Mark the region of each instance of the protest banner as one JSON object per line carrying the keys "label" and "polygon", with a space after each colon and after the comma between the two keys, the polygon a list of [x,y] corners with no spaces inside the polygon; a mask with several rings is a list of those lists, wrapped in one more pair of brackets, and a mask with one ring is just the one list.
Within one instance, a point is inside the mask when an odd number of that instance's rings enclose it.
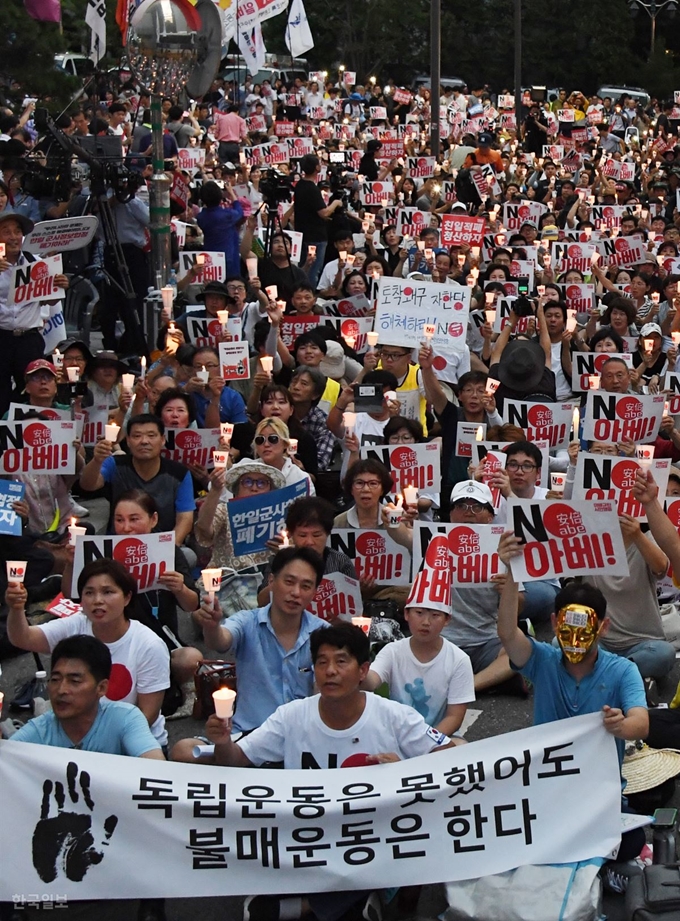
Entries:
{"label": "protest banner", "polygon": [[381,135],[380,139],[383,146],[379,151],[381,158],[385,158],[388,162],[394,159],[404,156],[404,142],[402,138],[393,138],[385,135]]}
{"label": "protest banner", "polygon": [[666,371],[664,378],[664,383],[665,395],[667,406],[665,411],[672,415],[680,415],[680,373],[676,372]]}
{"label": "protest banner", "polygon": [[76,450],[73,444],[76,437],[76,421],[45,421],[32,418],[32,420],[0,422],[0,473],[5,475],[19,473],[75,475]]}
{"label": "protest banner", "polygon": [[564,147],[560,145],[552,144],[548,145],[543,145],[542,150],[542,158],[549,158],[555,161],[561,161],[564,155]]}
{"label": "protest banner", "polygon": [[83,613],[82,605],[75,601],[69,598],[65,598],[62,592],[59,592],[46,608],[53,615],[60,618],[70,617],[75,614]]}
{"label": "protest banner", "polygon": [[385,120],[387,117],[387,111],[386,107],[380,106],[370,106],[369,109],[369,118],[377,120]]}
{"label": "protest banner", "polygon": [[[496,313],[493,328],[494,333],[500,333],[511,320],[511,314],[514,308],[514,303],[517,298],[517,294],[507,294],[506,297],[501,298],[496,301]],[[517,318],[515,329],[515,334],[524,334],[530,331],[530,320],[532,325],[535,325],[535,318],[532,313],[531,315],[521,316]],[[511,283],[505,282],[503,286],[507,293],[510,289]]]}
{"label": "protest banner", "polygon": [[303,234],[300,232],[288,230],[284,230],[283,232],[289,240],[289,245],[290,259],[294,264],[299,265],[301,258],[303,239]]}
{"label": "protest banner", "polygon": [[66,295],[65,289],[57,286],[55,282],[56,277],[63,274],[63,266],[61,254],[42,258],[30,263],[26,262],[12,267],[9,271],[9,287],[7,295],[7,304],[21,306],[32,301],[40,301],[60,299],[64,299]]}
{"label": "protest banner", "polygon": [[185,465],[196,465],[208,468],[213,466],[212,459],[212,450],[219,447],[220,429],[165,429],[165,445],[161,452],[161,456]]}
{"label": "protest banner", "polygon": [[638,444],[652,443],[657,437],[664,408],[665,398],[664,394],[646,395],[620,394],[590,390],[587,396],[586,410],[583,419],[582,439],[617,443],[626,437]]}
{"label": "protest banner", "polygon": [[248,379],[250,375],[249,354],[249,345],[247,341],[238,341],[234,342],[219,342],[220,375],[225,381],[232,380],[241,380]]}
{"label": "protest banner", "polygon": [[567,283],[558,286],[562,293],[568,309],[573,310],[580,314],[584,315],[582,318],[586,323],[588,318],[585,315],[590,313],[595,303],[595,287],[591,284],[583,284]]}
{"label": "protest banner", "polygon": [[305,479],[279,489],[265,493],[227,502],[227,512],[232,544],[235,558],[266,550],[266,543],[277,536],[285,526],[285,519],[288,508],[296,499],[308,494],[308,481]]}
{"label": "protest banner", "polygon": [[535,262],[528,260],[513,259],[510,265],[511,278],[518,280],[522,280],[526,282],[529,290],[534,290],[534,278],[536,267]]}
{"label": "protest banner", "polygon": [[619,161],[609,158],[604,161],[601,166],[601,172],[604,177],[623,182],[633,182],[635,179],[635,163],[627,161]]}
{"label": "protest banner", "polygon": [[187,229],[190,225],[176,218],[171,218],[171,230],[175,233],[177,242],[178,249],[180,250],[184,249],[186,242]]}
{"label": "protest banner", "polygon": [[200,147],[191,147],[189,148],[179,148],[177,152],[177,161],[179,169],[189,172],[193,175],[204,167],[205,164],[206,150]]}
{"label": "protest banner", "polygon": [[[615,504],[618,515],[629,515],[641,521],[646,521],[644,507],[633,496],[632,491],[641,465],[635,457],[617,457],[579,452],[577,460],[572,496],[574,500],[588,500],[611,499]],[[659,489],[658,500],[663,503],[666,492],[671,463],[671,459],[653,459],[649,468]]]}
{"label": "protest banner", "polygon": [[175,571],[175,535],[174,531],[136,535],[77,535],[76,540],[73,566],[72,587],[77,585],[78,577],[84,566],[95,560],[104,559],[112,559],[122,564],[136,581],[139,592],[155,591],[164,588],[158,579],[165,571]]}
{"label": "protest banner", "polygon": [[441,234],[441,246],[449,246],[463,244],[481,247],[484,235],[485,219],[463,214],[455,213],[442,215]]}
{"label": "protest banner", "polygon": [[373,330],[373,316],[367,316],[363,317],[322,317],[325,326],[333,326],[346,341],[349,337],[354,339],[353,351],[360,355],[365,353],[368,349],[367,333]]}
{"label": "protest banner", "polygon": [[420,232],[429,226],[429,216],[427,213],[411,207],[400,207],[397,211],[397,234],[413,238],[418,238]]}
{"label": "protest banner", "polygon": [[61,218],[37,223],[32,230],[24,239],[21,249],[35,254],[72,251],[86,246],[91,242],[98,227],[98,218],[92,215],[81,215],[83,216]]}
{"label": "protest banner", "polygon": [[193,277],[193,282],[197,284],[204,284],[210,281],[224,282],[226,278],[226,262],[224,252],[180,251],[179,256],[179,264],[178,281],[182,279],[191,272],[200,255],[203,259],[203,263],[198,259],[197,271]]}
{"label": "protest banner", "polygon": [[343,552],[353,560],[360,579],[372,578],[381,585],[405,586],[410,584],[410,553],[392,539],[387,530],[367,529],[345,529],[335,528],[329,536],[328,543],[331,548]]}
{"label": "protest banner", "polygon": [[363,604],[360,585],[359,581],[341,573],[335,572],[324,576],[308,608],[312,613],[324,620],[329,622],[337,618],[348,620],[355,616],[361,616],[363,611]]}
{"label": "protest banner", "polygon": [[406,161],[406,168],[410,177],[415,179],[420,178],[426,179],[434,175],[436,161],[436,157],[424,156],[419,156],[415,157],[408,157]]}
{"label": "protest banner", "polygon": [[516,231],[527,221],[537,224],[540,218],[547,210],[547,206],[539,202],[526,201],[520,204],[509,202],[503,203],[502,216],[502,224],[505,229],[509,231]]}
{"label": "protest banner", "polygon": [[108,423],[110,410],[107,401],[100,401],[83,410],[83,423],[81,437],[81,441],[84,446],[93,446],[105,435],[105,425]]}
{"label": "protest banner", "polygon": [[630,207],[623,205],[603,205],[593,204],[591,208],[591,219],[597,228],[602,229],[611,229],[620,227],[621,220],[624,214],[630,214]]}
{"label": "protest banner", "polygon": [[372,311],[372,302],[363,294],[359,294],[339,299],[335,306],[339,314],[344,317],[364,317]]}
{"label": "protest banner", "polygon": [[384,181],[361,182],[361,203],[367,206],[374,205],[383,206],[393,201],[394,187],[392,181]]}
{"label": "protest banner", "polygon": [[24,495],[25,487],[23,483],[15,481],[0,480],[0,534],[16,536],[21,536],[22,532],[22,520],[13,508],[13,503],[22,500]]}
{"label": "protest banner", "polygon": [[494,509],[500,508],[502,495],[499,487],[492,486],[492,480],[499,471],[505,469],[507,460],[507,455],[504,451],[488,450],[485,456],[482,482],[489,487],[492,497],[492,502]]}
{"label": "protest banner", "polygon": [[578,404],[574,402],[556,403],[536,403],[505,399],[503,405],[502,422],[519,426],[525,431],[528,441],[547,439],[551,448],[564,448],[569,444],[572,423],[573,411]]}
{"label": "protest banner", "polygon": [[589,390],[589,375],[601,374],[603,366],[608,359],[618,359],[625,362],[628,368],[632,369],[632,357],[629,353],[588,352],[573,351],[572,357],[572,377],[571,386],[573,392],[584,392]]}
{"label": "protest banner", "polygon": [[[267,128],[266,123],[266,119],[264,115],[253,115],[245,119],[247,132],[250,134],[254,132],[259,132],[266,133]],[[316,117],[322,118],[323,114]],[[320,111],[323,113],[323,107]]]}
{"label": "protest banner", "polygon": [[440,466],[441,448],[439,444],[432,442],[421,444],[409,444],[374,446],[365,446],[360,449],[361,459],[371,458],[379,461],[390,471],[392,478],[391,493],[402,494],[405,486],[416,486],[419,492],[439,492],[441,477]]}
{"label": "protest banner", "polygon": [[42,335],[44,343],[44,354],[46,355],[52,352],[57,345],[67,337],[67,332],[63,310],[63,300],[59,300],[48,305],[42,305],[40,307],[48,306],[49,310],[49,317],[43,317]]}
{"label": "protest banner", "polygon": [[472,446],[475,441],[483,441],[486,431],[487,423],[468,423],[459,421],[457,427],[457,434],[455,452],[456,456],[472,458],[473,453]]}
{"label": "protest banner", "polygon": [[574,269],[585,275],[590,275],[592,270],[592,256],[595,251],[595,245],[590,243],[577,243],[573,242],[563,243],[553,242],[551,249],[551,262],[553,270],[557,273],[564,273]]}
{"label": "protest banner", "polygon": [[514,579],[523,582],[570,576],[603,574],[608,576],[628,576],[629,570],[615,503],[611,500],[585,501],[568,500],[538,501],[527,499],[510,498],[507,503],[507,524],[523,544],[523,554],[511,560],[510,566]]}
{"label": "protest banner", "polygon": [[[601,713],[591,713],[477,741],[444,753],[438,752],[398,762],[340,770],[345,756],[331,741],[321,764],[303,742],[293,763],[320,771],[258,769],[256,778],[245,769],[160,761],[114,756],[50,746],[0,741],[0,848],[12,857],[12,872],[0,878],[0,899],[11,902],[16,893],[42,892],[53,879],[64,900],[135,898],[212,896],[356,890],[414,885],[480,877],[480,853],[485,874],[496,874],[522,865],[570,862],[606,856],[621,842],[620,777],[615,739],[604,729]],[[61,846],[41,830],[58,816],[101,831],[80,874],[62,872]],[[345,823],[350,809],[363,809],[361,839]],[[73,791],[66,806],[45,793],[41,818],[40,796],[54,787]],[[359,753],[372,754],[371,739],[360,733]],[[578,803],[580,808],[564,808],[555,822],[555,803]],[[427,798],[417,793],[427,783]]]}
{"label": "protest banner", "polygon": [[[503,452],[513,442],[479,441],[475,440],[472,445],[472,462],[476,468],[482,459],[487,456],[489,452]],[[536,486],[549,486],[549,461],[550,463],[549,445],[546,439],[532,442],[541,451],[542,459],[541,471],[537,471],[538,477],[536,482]]]}
{"label": "protest banner", "polygon": [[497,551],[500,538],[507,527],[500,524],[478,525],[438,523],[416,520],[414,524],[413,535],[413,578],[423,568],[423,560],[427,560],[428,567],[436,568],[436,560],[441,551],[432,547],[433,539],[443,537],[451,556],[448,562],[448,577],[454,586],[491,584],[491,577],[505,571],[505,565],[500,561]]}
{"label": "protest banner", "polygon": [[444,285],[407,279],[381,277],[378,281],[378,289],[374,329],[379,332],[381,345],[391,345],[417,348],[423,338],[425,325],[430,324],[436,327],[431,345],[440,354],[439,361],[435,360],[435,370],[440,371],[446,367],[446,352],[459,352],[465,349],[470,299],[470,289],[466,287]]}
{"label": "protest banner", "polygon": [[238,0],[236,15],[239,26],[239,30],[251,30],[258,24],[284,11],[288,5],[287,0]]}
{"label": "protest banner", "polygon": [[240,340],[242,333],[242,322],[240,317],[230,317],[227,322],[225,332],[218,318],[210,317],[197,317],[187,314],[185,320],[188,336],[188,342],[199,348],[206,346],[218,347],[220,342],[228,338],[228,341]]}
{"label": "protest banner", "polygon": [[281,338],[287,348],[291,349],[297,337],[311,331],[321,323],[324,318],[318,315],[292,316],[284,316],[280,325],[280,332]]}
{"label": "protest banner", "polygon": [[295,136],[287,139],[288,154],[290,159],[300,159],[304,156],[314,153],[314,140],[310,137]]}
{"label": "protest banner", "polygon": [[601,239],[595,245],[600,255],[600,267],[613,266],[629,267],[646,262],[646,246],[643,241],[635,237],[624,237],[618,236],[613,239]]}
{"label": "protest banner", "polygon": [[68,409],[59,409],[52,407],[36,407],[21,403],[10,403],[7,413],[7,421],[16,421],[31,418],[35,418],[35,413],[39,413],[39,418],[48,421],[71,421],[71,411]]}
{"label": "protest banner", "polygon": [[395,102],[401,104],[405,105],[409,105],[413,97],[411,92],[403,88],[395,88],[393,93]]}

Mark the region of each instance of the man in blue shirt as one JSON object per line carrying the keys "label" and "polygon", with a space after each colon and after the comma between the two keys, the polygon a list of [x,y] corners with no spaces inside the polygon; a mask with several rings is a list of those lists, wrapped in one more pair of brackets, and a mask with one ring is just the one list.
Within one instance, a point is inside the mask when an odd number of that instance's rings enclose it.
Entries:
{"label": "man in blue shirt", "polygon": [[[524,634],[518,627],[518,586],[510,570],[510,560],[523,552],[519,537],[507,531],[500,539],[498,553],[508,569],[500,600],[497,625],[498,635],[509,657],[511,666],[534,683],[534,725],[585,714],[602,711],[604,729],[615,737],[621,764],[624,752],[624,740],[644,739],[648,735],[649,719],[643,682],[636,664],[599,647],[598,640],[605,635],[609,624],[606,614],[607,602],[600,590],[587,583],[568,583],[555,597],[555,612],[551,619],[559,646],[538,642]],[[623,835],[617,860],[626,861],[638,855],[645,842],[644,833],[639,829]]]}
{"label": "man in blue shirt", "polygon": [[[241,394],[229,387],[221,377],[219,355],[218,351],[209,345],[199,349],[195,352],[192,361],[195,376],[188,381],[185,387],[186,391],[191,393],[194,404],[197,423],[199,428],[217,428],[222,421],[234,424],[248,422],[243,398]],[[207,384],[197,377],[198,372],[208,371],[209,379]]]}
{"label": "man in blue shirt", "polygon": [[[206,646],[222,653],[230,651],[235,655],[238,690],[237,705],[233,723],[235,731],[248,732],[258,727],[281,705],[293,700],[309,697],[313,692],[314,679],[309,637],[315,630],[327,627],[327,623],[306,610],[324,574],[324,560],[314,551],[307,548],[288,547],[279,551],[273,559],[270,577],[271,603],[261,608],[239,612],[224,620],[218,601],[212,603],[206,599],[196,615],[202,627]],[[206,740],[186,739],[177,743],[172,752],[172,760],[194,762],[193,746]],[[209,758],[201,758],[202,763],[211,762]]]}

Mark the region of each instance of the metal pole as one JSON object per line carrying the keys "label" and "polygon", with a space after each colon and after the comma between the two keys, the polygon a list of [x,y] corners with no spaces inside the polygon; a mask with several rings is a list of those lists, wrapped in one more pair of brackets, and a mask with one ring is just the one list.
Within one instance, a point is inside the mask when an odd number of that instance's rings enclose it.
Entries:
{"label": "metal pole", "polygon": [[440,81],[441,59],[441,0],[431,0],[430,33],[430,40],[431,98],[431,149],[433,157],[438,157],[440,153]]}
{"label": "metal pole", "polygon": [[651,15],[651,41],[650,56],[654,56],[655,44],[656,20],[656,12],[655,10]]}
{"label": "metal pole", "polygon": [[167,282],[171,266],[170,231],[170,182],[164,170],[164,155],[161,110],[161,96],[154,93],[151,98],[152,147],[153,163],[153,173],[150,185],[150,223],[153,276],[155,284],[160,274],[162,285]]}
{"label": "metal pole", "polygon": [[515,46],[514,63],[514,84],[515,106],[517,140],[520,141],[522,102],[522,0],[515,0],[514,17],[514,42]]}

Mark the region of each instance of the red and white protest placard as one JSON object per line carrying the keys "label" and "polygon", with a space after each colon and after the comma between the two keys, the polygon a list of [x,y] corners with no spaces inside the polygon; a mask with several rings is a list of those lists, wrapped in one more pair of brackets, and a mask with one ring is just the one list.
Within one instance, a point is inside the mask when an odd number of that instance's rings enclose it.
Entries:
{"label": "red and white protest placard", "polygon": [[[572,496],[576,500],[611,499],[615,504],[618,515],[629,515],[641,521],[646,521],[644,507],[633,496],[632,491],[641,465],[635,457],[617,457],[579,452],[576,468]],[[671,459],[653,459],[649,468],[659,488],[659,501],[663,502],[666,492],[671,463]]]}
{"label": "red and white protest placard", "polygon": [[459,421],[457,427],[457,433],[455,451],[456,456],[472,458],[473,454],[473,444],[484,439],[487,427],[486,423],[471,423]]}
{"label": "red and white protest placard", "polygon": [[84,566],[93,560],[112,559],[122,564],[134,579],[140,592],[154,591],[165,587],[158,581],[165,571],[175,571],[175,532],[171,531],[148,534],[116,536],[102,535],[78,535],[76,541],[73,567],[72,586],[77,585],[78,577]]}
{"label": "red and white protest placard", "polygon": [[336,304],[337,312],[343,317],[364,317],[372,311],[372,304],[365,295],[362,294],[340,299]]}
{"label": "red and white protest placard", "polygon": [[523,543],[523,554],[513,559],[509,565],[513,576],[517,581],[528,582],[552,578],[596,575],[623,576],[630,574],[615,504],[613,500],[581,501],[540,501],[512,498],[507,502],[507,524]]}
{"label": "red and white protest placard", "polygon": [[436,524],[429,522],[415,521],[413,532],[413,571],[414,575],[422,570],[424,560],[430,568],[436,568],[436,559],[433,552],[437,546],[434,542],[444,540],[451,557],[449,561],[449,577],[455,586],[491,584],[491,577],[505,572],[505,565],[500,561],[497,551],[500,538],[505,529],[505,525]]}
{"label": "red and white protest placard", "polygon": [[389,277],[381,277],[378,281],[378,292],[374,329],[379,332],[381,344],[417,348],[424,336],[425,324],[436,326],[431,345],[438,354],[435,363],[435,371],[443,371],[447,364],[445,354],[464,351],[470,302],[470,289],[466,287],[440,285],[435,283]]}
{"label": "red and white protest placard", "polygon": [[441,196],[444,202],[451,203],[456,202],[458,199],[454,180],[444,180],[442,183],[442,187]]}
{"label": "red and white protest placard", "polygon": [[440,461],[441,449],[439,444],[431,442],[423,444],[393,445],[365,445],[360,448],[361,459],[368,458],[376,459],[389,469],[392,476],[392,486],[390,492],[396,494],[402,494],[406,486],[416,486],[420,493],[439,493],[441,478]]}
{"label": "red and white protest placard", "polygon": [[82,606],[77,602],[69,598],[67,598],[60,592],[50,603],[46,609],[53,615],[60,618],[70,617],[76,614],[83,614]]}
{"label": "red and white protest placard", "polygon": [[315,82],[321,86],[325,84],[325,81],[328,75],[327,72],[316,71],[318,72],[309,72],[308,79],[310,84]]}
{"label": "red and white protest placard", "polygon": [[412,98],[412,93],[405,89],[401,88],[395,88],[393,95],[395,102],[402,105],[409,105],[413,97]]}
{"label": "red and white protest placard", "polygon": [[165,429],[165,445],[161,453],[162,456],[185,465],[196,465],[208,468],[213,466],[212,457],[212,450],[219,447],[220,429]]}
{"label": "red and white protest placard", "polygon": [[680,415],[680,374],[676,372],[666,372],[664,379],[664,384],[666,400],[668,404],[667,412],[671,415]]}
{"label": "red and white protest placard", "polygon": [[502,451],[488,450],[484,458],[484,467],[482,477],[482,482],[489,487],[492,495],[492,501],[494,508],[499,509],[502,496],[499,488],[491,485],[491,481],[498,472],[505,469],[507,460],[507,455]]}
{"label": "red and white protest placard", "polygon": [[535,264],[532,260],[522,260],[516,259],[511,262],[510,269],[511,275],[513,280],[526,279],[528,283],[529,290],[533,290],[534,286]]}
{"label": "red and white protest placard", "polygon": [[250,375],[249,358],[249,346],[247,341],[237,341],[235,342],[220,342],[218,348],[219,348],[220,370],[221,377],[225,380],[243,380],[248,379]]}
{"label": "red and white protest placard", "polygon": [[510,109],[514,109],[515,105],[515,99],[514,95],[506,94],[499,94],[497,98],[497,105],[499,110]]}
{"label": "red and white protest placard", "polygon": [[90,243],[99,225],[98,218],[92,215],[62,218],[38,223],[24,239],[21,249],[35,254],[70,251],[84,247]]}
{"label": "red and white protest placard", "polygon": [[505,399],[503,405],[502,422],[519,426],[525,431],[528,441],[547,440],[551,448],[566,448],[569,442],[574,408],[579,404],[577,402],[553,403],[536,403]]}
{"label": "red and white protest placard", "polygon": [[416,157],[408,157],[406,161],[406,167],[411,178],[428,178],[434,175],[436,161],[436,157],[421,156]]}
{"label": "red and white protest placard", "polygon": [[310,331],[320,324],[323,318],[317,315],[310,316],[284,316],[281,321],[280,332],[281,337],[286,347],[290,349],[298,336]]}
{"label": "red and white protest placard", "polygon": [[626,363],[628,367],[632,369],[632,356],[628,354],[619,354],[600,352],[574,352],[572,356],[572,379],[571,384],[573,392],[585,392],[591,389],[589,385],[589,376],[595,374],[600,375],[605,362],[610,359],[618,359]]}
{"label": "red and white protest placard", "polygon": [[[496,313],[493,328],[493,332],[500,333],[505,326],[510,322],[510,318],[516,296],[516,294],[500,298],[496,303]],[[520,334],[524,334],[528,332],[530,327],[530,321],[535,324],[535,318],[533,314],[529,316],[522,316],[518,318],[515,328],[515,333]],[[510,282],[506,282],[502,285],[507,292],[512,291],[515,286]]]}
{"label": "red and white protest placard", "polygon": [[629,207],[621,205],[599,205],[595,204],[591,207],[590,218],[598,229],[610,229],[620,227],[621,220],[624,214],[631,212]]}
{"label": "red and white protest placard", "polygon": [[621,161],[611,158],[604,161],[601,168],[602,174],[605,178],[609,178],[618,181],[632,182],[635,178],[635,164],[627,161]]}
{"label": "red and white protest placard", "polygon": [[232,341],[241,339],[242,331],[242,322],[240,317],[230,317],[226,323],[226,332],[218,318],[210,317],[195,317],[188,314],[185,319],[188,335],[188,341],[196,347],[211,346],[217,347],[220,341]]}
{"label": "red and white protest placard", "polygon": [[261,162],[267,165],[275,165],[288,162],[290,158],[290,151],[286,138],[283,141],[264,144],[260,147],[261,153]]}
{"label": "red and white protest placard", "polygon": [[[483,441],[479,442],[475,441],[472,446],[472,462],[476,468],[482,460],[487,455],[489,451],[502,452],[513,442],[499,442]],[[542,459],[541,469],[537,472],[538,478],[536,482],[536,486],[549,486],[549,474],[550,450],[548,442],[544,440],[532,442],[541,451]]]}
{"label": "red and white protest placard", "polygon": [[15,266],[9,270],[9,287],[7,297],[7,305],[22,306],[31,301],[42,301],[66,298],[66,291],[55,284],[56,276],[63,274],[62,256],[58,255],[45,257],[30,263],[25,263]]}
{"label": "red and white protest placard", "polygon": [[249,133],[260,132],[266,132],[267,128],[266,123],[266,119],[264,115],[254,115],[245,119],[247,132]]}
{"label": "red and white protest placard", "polygon": [[417,238],[422,230],[429,226],[429,221],[430,215],[415,208],[406,207],[397,209],[397,233],[401,236],[408,236],[413,238]]}
{"label": "red and white protest placard", "polygon": [[343,81],[347,87],[356,85],[356,72],[345,71],[343,75]]}
{"label": "red and white protest placard", "polygon": [[592,271],[592,257],[595,250],[595,244],[588,243],[570,242],[565,243],[553,242],[551,250],[551,259],[553,270],[559,274],[573,270],[577,270],[585,275],[590,275]]}
{"label": "red and white protest placard", "polygon": [[560,122],[571,123],[575,122],[575,109],[560,109],[556,111],[557,117]]}
{"label": "red and white protest placard", "polygon": [[343,552],[354,561],[359,579],[373,578],[379,585],[409,585],[411,560],[409,552],[394,541],[386,530],[368,529],[335,529],[329,535],[329,546],[333,549]]}
{"label": "red and white protest placard", "polygon": [[556,162],[561,161],[564,156],[564,147],[560,145],[553,144],[549,145],[543,145],[542,152],[542,157],[551,159]]}
{"label": "red and white protest placard", "polygon": [[171,218],[171,229],[175,234],[179,251],[183,249],[186,243],[186,236],[188,224],[175,218]]}
{"label": "red and white protest placard", "polygon": [[178,148],[178,167],[193,174],[199,171],[204,167],[206,152],[204,148],[198,147],[191,147],[187,148]]}
{"label": "red and white protest placard", "polygon": [[575,284],[569,283],[560,285],[561,290],[568,309],[576,311],[579,314],[588,314],[594,305],[595,297],[595,287],[591,284]]}
{"label": "red and white protest placard", "polygon": [[629,267],[646,262],[646,250],[645,243],[636,237],[623,237],[619,236],[613,239],[602,239],[597,242],[596,246],[601,258],[600,266],[616,266]]}
{"label": "red and white protest placard", "polygon": [[224,282],[226,278],[226,261],[224,252],[188,251],[181,251],[179,255],[179,264],[178,279],[181,280],[191,272],[194,266],[198,262],[196,274],[194,276],[194,284],[204,284],[210,281]]}
{"label": "red and white protest placard", "polygon": [[294,264],[299,265],[302,251],[303,233],[286,229],[283,231],[290,241],[290,259]]}
{"label": "red and white protest placard", "polygon": [[389,161],[404,156],[404,142],[402,138],[396,138],[381,136],[380,139],[383,146],[379,151],[381,160]]}
{"label": "red and white protest placard", "polygon": [[277,15],[286,9],[288,5],[288,0],[238,0],[236,15],[239,30],[245,32],[253,29],[259,23],[261,23],[272,17]]}
{"label": "red and white protest placard", "polygon": [[363,605],[359,581],[341,573],[335,572],[324,576],[308,608],[311,612],[321,619],[329,622],[338,618],[348,621],[353,617],[362,615]]}
{"label": "red and white protest placard", "polygon": [[484,235],[485,221],[484,217],[477,217],[455,213],[442,215],[441,234],[441,246],[449,246],[459,244],[465,244],[481,247]]}
{"label": "red and white protest placard", "polygon": [[387,111],[386,107],[380,106],[370,106],[369,109],[369,118],[376,120],[385,120],[387,117]]}
{"label": "red and white protest placard", "polygon": [[360,355],[365,353],[368,349],[367,333],[373,330],[373,316],[353,317],[322,317],[324,325],[332,325],[345,340],[354,339],[353,351]]}
{"label": "red and white protest placard", "polygon": [[[292,136],[295,131],[295,122],[285,119],[275,119],[273,125],[275,134],[277,138],[287,138]],[[261,145],[264,147],[268,147],[271,145]],[[264,159],[265,153],[263,152],[262,156]]]}
{"label": "red and white protest placard", "polygon": [[305,137],[297,136],[288,138],[286,142],[288,147],[289,157],[292,159],[298,159],[309,154],[314,154],[314,140],[310,137]]}
{"label": "red and white protest placard", "polygon": [[638,444],[651,443],[656,439],[664,410],[665,394],[646,395],[618,394],[592,390],[588,393],[582,433],[582,438],[589,441],[617,443],[626,437]]}
{"label": "red and white protest placard", "polygon": [[383,206],[392,203],[394,199],[394,186],[392,182],[383,180],[384,181],[364,182],[361,185],[361,200],[364,205],[376,205]]}
{"label": "red and white protest placard", "polygon": [[20,473],[75,475],[76,449],[73,444],[76,437],[77,425],[76,421],[44,421],[40,419],[0,422],[0,474],[9,475]]}
{"label": "red and white protest placard", "polygon": [[509,231],[513,231],[517,230],[527,221],[533,222],[538,226],[539,219],[547,210],[546,206],[539,202],[528,201],[520,203],[505,202],[503,205],[502,216],[502,223],[504,228]]}

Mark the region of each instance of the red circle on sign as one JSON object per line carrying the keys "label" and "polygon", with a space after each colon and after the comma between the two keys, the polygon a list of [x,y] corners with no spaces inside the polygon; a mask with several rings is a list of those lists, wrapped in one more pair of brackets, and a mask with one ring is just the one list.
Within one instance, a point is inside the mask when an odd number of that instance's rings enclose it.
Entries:
{"label": "red circle on sign", "polygon": [[523,219],[529,218],[530,214],[530,208],[527,206],[520,206],[518,209],[518,216]]}
{"label": "red circle on sign", "polygon": [[574,258],[580,258],[581,254],[580,245],[570,245],[567,250],[569,257]]}
{"label": "red circle on sign", "polygon": [[616,413],[621,419],[628,420],[639,418],[642,416],[642,404],[640,400],[633,396],[629,396],[616,402]]}
{"label": "red circle on sign", "polygon": [[36,422],[28,425],[24,428],[23,435],[24,443],[29,446],[36,447],[51,444],[51,434],[49,429],[46,425]]}
{"label": "red circle on sign", "polygon": [[203,253],[204,259],[204,266],[208,266],[213,264],[212,256],[208,253]]}
{"label": "red circle on sign", "polygon": [[450,562],[450,554],[447,537],[443,535],[439,535],[432,539],[428,545],[425,556],[425,564],[432,569],[438,569],[447,568]]}
{"label": "red circle on sign", "polygon": [[[553,425],[552,411],[550,408],[539,404],[535,404],[528,407],[527,415],[528,421],[535,427],[549,425]],[[548,413],[550,414],[550,419],[546,418]]]}
{"label": "red circle on sign", "polygon": [[472,528],[464,526],[460,526],[449,532],[449,545],[452,552],[458,555],[464,555],[468,553],[470,547],[478,548],[479,544],[479,539],[477,534]]}
{"label": "red circle on sign", "polygon": [[208,332],[210,336],[218,337],[222,332],[222,326],[218,319],[213,319],[208,322]]}
{"label": "red circle on sign", "polygon": [[615,249],[619,252],[626,252],[630,249],[630,245],[626,239],[621,237],[617,237],[615,241]]}
{"label": "red circle on sign", "polygon": [[369,762],[368,760],[370,756],[368,753],[363,753],[355,752],[349,756],[342,762],[341,767],[345,768],[360,767],[364,767],[368,765],[376,763],[377,762]]}
{"label": "red circle on sign", "polygon": [[145,557],[147,553],[147,547],[146,543],[137,537],[132,536],[120,542],[113,548],[113,559],[124,565],[129,565],[125,562],[130,556]]}
{"label": "red circle on sign", "polygon": [[635,462],[631,460],[617,462],[612,467],[611,474],[611,478],[614,485],[621,489],[631,490],[635,482],[637,473],[640,469],[639,465]]}
{"label": "red circle on sign", "polygon": [[580,289],[578,285],[569,285],[566,290],[566,294],[567,298],[578,298],[580,295]]}
{"label": "red circle on sign", "polygon": [[37,261],[31,266],[30,273],[31,279],[36,280],[45,279],[49,273],[48,265],[42,261]]}
{"label": "red circle on sign", "polygon": [[125,665],[118,663],[114,663],[111,668],[111,672],[106,697],[111,700],[123,700],[131,693],[133,686],[133,682],[131,674]]}
{"label": "red circle on sign", "polygon": [[200,434],[196,431],[188,429],[178,431],[175,437],[175,442],[176,446],[183,449],[200,448],[202,444],[202,439]]}
{"label": "red circle on sign", "polygon": [[341,335],[344,337],[350,336],[356,339],[360,334],[359,324],[354,320],[346,320],[341,323]]}
{"label": "red circle on sign", "polygon": [[410,287],[405,287],[404,290],[404,295],[408,297],[409,295],[410,297],[413,293],[413,289]]}
{"label": "red circle on sign", "polygon": [[364,556],[375,556],[385,552],[385,539],[378,532],[372,531],[360,532],[356,538],[356,547],[360,554]]}
{"label": "red circle on sign", "polygon": [[383,190],[383,184],[380,182],[374,182],[373,185],[373,192],[379,192]]}
{"label": "red circle on sign", "polygon": [[666,513],[674,527],[679,528],[680,526],[680,499],[674,499],[667,504]]}
{"label": "red circle on sign", "polygon": [[417,456],[415,451],[410,447],[405,445],[397,448],[391,455],[391,464],[397,469],[407,469],[415,466],[417,462]]}
{"label": "red circle on sign", "polygon": [[[575,527],[581,532],[583,529],[581,514],[575,511],[569,506],[563,503],[557,502],[552,502],[547,504],[543,517],[543,522],[544,526],[549,533],[558,537],[568,536],[573,533]],[[565,517],[567,524],[559,519]]]}
{"label": "red circle on sign", "polygon": [[613,208],[610,206],[606,206],[608,207],[603,208],[603,216],[609,218],[609,217],[613,217],[615,213]]}
{"label": "red circle on sign", "polygon": [[433,360],[433,367],[438,371],[443,371],[447,368],[447,363],[446,359],[442,356],[435,356]]}
{"label": "red circle on sign", "polygon": [[353,305],[351,301],[347,300],[340,300],[337,305],[339,313],[344,316],[349,314],[353,309]]}

